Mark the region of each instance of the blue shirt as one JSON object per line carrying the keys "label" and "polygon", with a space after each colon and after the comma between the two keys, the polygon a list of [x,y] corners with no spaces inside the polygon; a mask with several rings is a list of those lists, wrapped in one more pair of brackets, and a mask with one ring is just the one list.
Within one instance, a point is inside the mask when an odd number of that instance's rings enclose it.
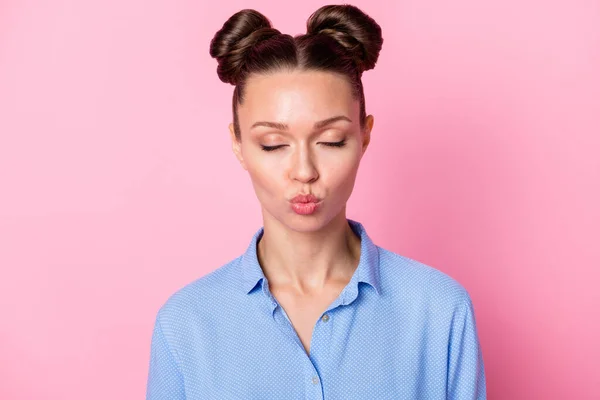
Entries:
{"label": "blue shirt", "polygon": [[168,298],[157,313],[152,338],[146,399],[220,399],[350,400],[405,399],[486,399],[486,387],[483,359],[478,338],[473,307],[469,294],[459,283],[437,269],[379,247],[372,242],[361,223],[348,219],[348,223],[361,240],[361,252],[359,264],[350,281],[316,322],[307,354],[283,309],[271,293],[257,258],[256,246],[264,231],[264,226],[256,232],[244,254],[180,289]]}

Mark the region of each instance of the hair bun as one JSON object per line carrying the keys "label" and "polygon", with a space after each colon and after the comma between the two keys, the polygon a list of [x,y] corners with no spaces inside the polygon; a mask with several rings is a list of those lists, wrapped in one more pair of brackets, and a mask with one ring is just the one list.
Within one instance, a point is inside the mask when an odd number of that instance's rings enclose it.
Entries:
{"label": "hair bun", "polygon": [[325,34],[333,38],[347,50],[355,61],[360,72],[374,68],[382,46],[383,40],[380,26],[370,17],[358,8],[354,6],[346,4],[347,5],[327,5],[320,8],[311,15],[307,22],[307,34]]}
{"label": "hair bun", "polygon": [[270,21],[262,14],[252,9],[244,9],[234,14],[225,22],[223,26],[214,36],[210,43],[210,55],[218,61],[217,73],[220,79],[224,82],[236,85],[247,56],[255,45],[274,36],[281,34],[277,29],[272,28]]}

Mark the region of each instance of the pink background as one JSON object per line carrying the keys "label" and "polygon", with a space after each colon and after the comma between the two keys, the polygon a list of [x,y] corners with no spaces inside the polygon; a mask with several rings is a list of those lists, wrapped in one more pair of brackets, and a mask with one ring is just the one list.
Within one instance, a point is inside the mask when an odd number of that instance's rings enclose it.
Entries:
{"label": "pink background", "polygon": [[[0,7],[0,399],[138,399],[144,397],[152,325],[159,306],[179,288],[241,254],[261,221],[260,209],[247,176],[231,153],[228,131],[232,87],[218,81],[215,62],[208,54],[209,40],[231,14],[247,6],[265,13],[279,30],[292,34],[304,32],[306,18],[324,2],[222,1],[2,1]],[[399,2],[355,1],[383,27],[385,41],[378,66],[364,75],[368,111],[376,116],[371,146],[365,155],[347,216],[362,221],[377,244],[435,267],[458,279],[472,294],[484,356],[490,399],[600,399],[600,288],[600,114],[600,3],[595,0],[543,1],[409,0]]]}

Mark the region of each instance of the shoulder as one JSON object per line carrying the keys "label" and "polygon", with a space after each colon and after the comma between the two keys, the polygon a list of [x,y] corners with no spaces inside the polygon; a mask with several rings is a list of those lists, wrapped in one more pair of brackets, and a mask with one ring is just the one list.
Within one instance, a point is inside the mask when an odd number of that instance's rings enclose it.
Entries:
{"label": "shoulder", "polygon": [[240,256],[222,265],[216,269],[189,283],[179,289],[173,293],[166,299],[158,310],[157,317],[162,321],[167,320],[173,322],[177,320],[184,320],[193,315],[197,316],[202,313],[206,313],[212,310],[218,311],[218,306],[230,299],[232,294],[239,291],[239,268]]}
{"label": "shoulder", "polygon": [[462,284],[446,273],[435,267],[380,247],[379,248],[381,282],[385,290],[393,296],[400,296],[404,301],[408,298],[427,302],[433,305],[449,306],[454,309],[463,305],[470,295]]}

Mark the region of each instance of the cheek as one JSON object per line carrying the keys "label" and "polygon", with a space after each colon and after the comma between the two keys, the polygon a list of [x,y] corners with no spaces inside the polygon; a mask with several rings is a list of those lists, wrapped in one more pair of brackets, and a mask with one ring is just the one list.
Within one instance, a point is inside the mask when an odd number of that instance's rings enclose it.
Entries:
{"label": "cheek", "polygon": [[348,184],[351,184],[356,174],[360,158],[358,155],[352,152],[341,152],[338,154],[332,155],[332,157],[324,160],[322,171],[322,177],[334,186],[344,186]]}
{"label": "cheek", "polygon": [[275,192],[275,188],[281,186],[281,174],[282,170],[281,167],[273,162],[272,158],[253,154],[252,156],[245,158],[247,169],[254,186],[257,191]]}

